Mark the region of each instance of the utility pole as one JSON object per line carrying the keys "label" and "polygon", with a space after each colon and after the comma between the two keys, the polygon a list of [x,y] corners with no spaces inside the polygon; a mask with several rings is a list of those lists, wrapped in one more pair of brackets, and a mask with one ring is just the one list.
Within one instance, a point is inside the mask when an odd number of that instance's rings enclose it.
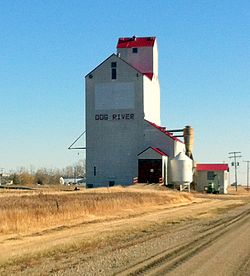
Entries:
{"label": "utility pole", "polygon": [[246,163],[247,163],[247,191],[249,191],[249,166],[250,160],[246,161],[242,161]]}
{"label": "utility pole", "polygon": [[2,180],[3,172],[4,168],[0,168],[0,185],[2,185]]}
{"label": "utility pole", "polygon": [[229,155],[230,160],[232,157],[233,159],[235,161],[230,164],[233,166],[234,166],[235,172],[235,182],[236,192],[238,188],[237,177],[237,167],[239,166],[239,162],[237,162],[237,158],[243,157],[240,155],[238,155],[242,153],[240,152],[230,152],[228,153]]}

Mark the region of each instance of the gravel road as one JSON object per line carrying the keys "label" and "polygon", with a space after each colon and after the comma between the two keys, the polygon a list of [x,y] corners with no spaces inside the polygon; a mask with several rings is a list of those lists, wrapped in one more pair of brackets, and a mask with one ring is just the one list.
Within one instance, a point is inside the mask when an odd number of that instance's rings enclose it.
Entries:
{"label": "gravel road", "polygon": [[128,245],[118,249],[110,248],[88,257],[83,263],[77,263],[63,271],[59,271],[54,275],[160,275],[246,275],[250,275],[250,217],[250,205],[230,212],[226,215],[222,214],[215,219],[200,221],[184,222],[178,225],[160,231],[153,236],[149,236],[143,241],[132,245]]}
{"label": "gravel road", "polygon": [[[129,227],[137,229],[132,235],[128,234],[123,238],[118,239],[114,242],[111,238],[105,245],[95,247],[88,251],[79,249],[75,251],[71,251],[67,254],[56,254],[27,264],[0,270],[1,275],[99,275],[206,275],[250,275],[250,204],[234,205],[228,200],[222,199],[216,201],[211,206],[206,202],[164,211],[157,212],[143,216],[139,220],[131,219]],[[138,229],[136,223],[142,225],[146,220],[152,227]],[[193,212],[192,217],[188,212]],[[97,233],[102,236],[102,231]],[[125,226],[128,227],[128,219]]]}

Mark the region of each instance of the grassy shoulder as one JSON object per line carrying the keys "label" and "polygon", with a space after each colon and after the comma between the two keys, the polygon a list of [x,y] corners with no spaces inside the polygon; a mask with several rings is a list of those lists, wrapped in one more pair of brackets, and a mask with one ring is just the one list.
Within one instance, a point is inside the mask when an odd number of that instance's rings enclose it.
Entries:
{"label": "grassy shoulder", "polygon": [[178,224],[187,221],[202,219],[215,215],[219,212],[239,206],[245,203],[240,196],[218,196],[214,198],[210,196],[194,194],[181,193],[161,187],[153,188],[148,187],[143,188],[134,186],[126,188],[120,187],[105,189],[96,189],[77,191],[42,190],[22,193],[0,193],[1,215],[0,219],[10,219],[2,227],[0,238],[0,248],[2,255],[0,259],[0,264],[3,270],[5,266],[22,264],[26,266],[32,266],[42,261],[43,257],[64,258],[65,254],[80,251],[85,252],[109,245],[137,240],[164,227]]}
{"label": "grassy shoulder", "polygon": [[119,187],[104,188],[76,191],[43,190],[37,190],[21,192],[19,191],[15,192],[1,191],[0,196],[0,234],[26,234],[36,231],[40,231],[61,226],[67,226],[78,223],[81,221],[89,221],[112,218],[131,215],[142,211],[146,208],[182,202],[192,202],[192,195],[184,193],[179,193],[165,189],[160,191],[159,190],[135,189]]}

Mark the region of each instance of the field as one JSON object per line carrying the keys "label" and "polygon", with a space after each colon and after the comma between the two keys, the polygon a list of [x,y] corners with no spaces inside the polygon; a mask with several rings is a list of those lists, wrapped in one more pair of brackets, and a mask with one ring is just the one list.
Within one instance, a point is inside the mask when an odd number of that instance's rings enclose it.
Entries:
{"label": "field", "polygon": [[30,191],[18,191],[0,190],[0,233],[3,234],[17,233],[22,234],[34,231],[41,231],[53,227],[57,227],[62,225],[66,226],[85,221],[90,221],[132,215],[149,207],[152,208],[163,205],[184,202],[190,202],[192,199],[191,195],[185,194],[180,194],[175,192],[151,190],[146,189],[142,190],[131,189],[119,187],[105,188],[77,191],[69,190],[62,191],[49,189]]}
{"label": "field", "polygon": [[[242,189],[236,194],[232,188],[229,195],[212,195],[192,193],[180,193],[161,186],[143,186],[137,185],[126,188],[118,187],[75,191],[71,190],[47,189],[39,189],[31,191],[20,191],[0,190],[0,275],[18,274],[23,275],[107,275],[119,274],[122,270],[121,275],[136,275],[139,270],[146,276],[148,267],[154,271],[162,270],[161,259],[172,270],[175,266],[168,262],[172,257],[191,258],[196,247],[206,250],[206,243],[214,240],[215,246],[217,238],[227,231],[232,234],[238,229],[242,234],[236,234],[243,239],[235,241],[234,249],[241,244],[239,251],[242,261],[235,259],[240,266],[244,260],[244,271],[241,275],[248,275],[250,250],[248,245],[244,240],[249,236],[241,236],[247,226],[244,221],[249,221],[249,208],[250,198],[249,193]],[[227,245],[233,239],[228,236]],[[203,271],[200,275],[208,275]],[[182,260],[177,262],[182,265]]]}

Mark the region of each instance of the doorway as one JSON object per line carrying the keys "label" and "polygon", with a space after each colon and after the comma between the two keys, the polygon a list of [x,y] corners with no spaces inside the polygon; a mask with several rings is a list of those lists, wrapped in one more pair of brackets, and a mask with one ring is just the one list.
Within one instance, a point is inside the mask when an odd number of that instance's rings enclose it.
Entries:
{"label": "doorway", "polygon": [[162,159],[139,159],[138,162],[138,182],[141,183],[159,183],[161,178],[162,178]]}

